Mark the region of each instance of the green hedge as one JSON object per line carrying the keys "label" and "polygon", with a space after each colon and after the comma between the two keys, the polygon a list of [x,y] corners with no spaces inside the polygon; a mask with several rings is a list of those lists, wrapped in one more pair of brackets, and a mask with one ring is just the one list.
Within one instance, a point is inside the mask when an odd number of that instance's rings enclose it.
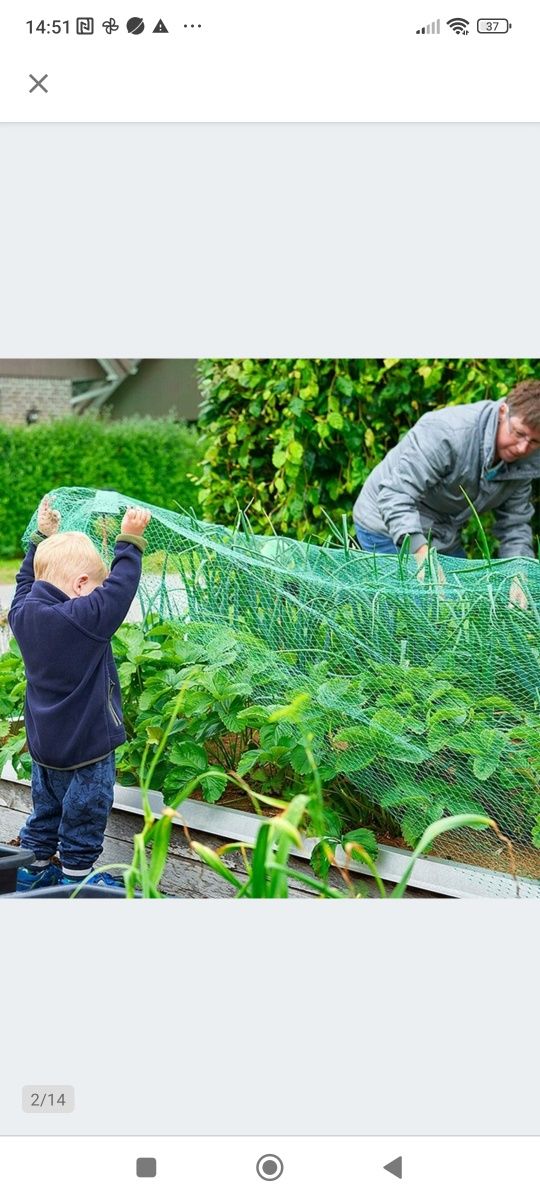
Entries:
{"label": "green hedge", "polygon": [[189,476],[197,467],[201,452],[197,430],[167,419],[136,418],[117,422],[75,416],[64,420],[28,427],[0,427],[0,557],[13,557],[21,552],[21,538],[29,518],[43,494],[61,486],[97,487],[119,491],[146,502],[175,509],[193,507],[198,511],[197,490]]}
{"label": "green hedge", "polygon": [[269,532],[269,520],[277,531],[301,538],[326,539],[330,529],[325,510],[339,528],[343,511],[350,519],[352,504],[369,472],[423,412],[438,407],[504,396],[519,379],[540,375],[540,360],[430,360],[426,359],[294,360],[200,360],[199,374],[204,400],[202,426],[208,435],[200,480],[199,497],[205,518],[230,524],[239,510],[248,508],[253,528]]}

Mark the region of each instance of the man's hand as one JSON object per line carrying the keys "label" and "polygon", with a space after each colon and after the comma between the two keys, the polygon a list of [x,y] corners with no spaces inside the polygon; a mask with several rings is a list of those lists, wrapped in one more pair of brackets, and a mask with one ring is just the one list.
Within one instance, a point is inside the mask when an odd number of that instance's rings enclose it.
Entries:
{"label": "man's hand", "polygon": [[517,576],[511,582],[509,594],[509,607],[518,607],[524,611],[528,609],[528,601],[525,593],[521,585],[520,578],[521,577]]}
{"label": "man's hand", "polygon": [[52,508],[51,506],[54,501],[54,497],[45,496],[40,503],[38,511],[38,531],[48,537],[57,533],[59,529],[61,517],[59,511]]}
{"label": "man's hand", "polygon": [[127,509],[121,524],[121,533],[136,536],[142,536],[151,519],[151,515],[149,511],[143,508],[133,507]]}
{"label": "man's hand", "polygon": [[[429,548],[426,543],[417,550],[414,555],[416,561],[420,569],[417,575],[418,582],[425,582],[425,567],[424,565],[429,555]],[[437,564],[437,569],[438,581],[440,585],[444,585],[446,581],[443,570],[438,562]]]}

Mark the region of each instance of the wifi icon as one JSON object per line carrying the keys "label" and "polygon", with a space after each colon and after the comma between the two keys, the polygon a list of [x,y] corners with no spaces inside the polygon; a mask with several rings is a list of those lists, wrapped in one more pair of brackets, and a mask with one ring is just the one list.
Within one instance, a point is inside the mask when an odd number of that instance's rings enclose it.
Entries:
{"label": "wifi icon", "polygon": [[469,21],[463,18],[454,18],[447,21],[448,26],[457,34],[468,35],[469,33]]}

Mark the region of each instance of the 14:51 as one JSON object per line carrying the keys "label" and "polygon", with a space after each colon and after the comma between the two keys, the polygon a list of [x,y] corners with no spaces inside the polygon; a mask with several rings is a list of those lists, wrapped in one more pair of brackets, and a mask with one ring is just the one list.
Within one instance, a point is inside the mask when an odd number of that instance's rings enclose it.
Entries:
{"label": "14:51", "polygon": [[26,23],[29,29],[30,34],[37,32],[42,34],[49,33],[57,34],[64,33],[69,33],[69,20],[64,20],[55,19],[47,24],[43,19],[36,24],[29,19]]}

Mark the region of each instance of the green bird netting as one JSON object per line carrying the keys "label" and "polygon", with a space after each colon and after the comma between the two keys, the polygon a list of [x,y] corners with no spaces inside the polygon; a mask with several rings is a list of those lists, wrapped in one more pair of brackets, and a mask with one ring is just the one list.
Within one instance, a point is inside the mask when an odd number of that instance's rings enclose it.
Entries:
{"label": "green bird netting", "polygon": [[[234,713],[253,713],[252,767],[277,762],[285,746],[298,777],[310,772],[297,727],[278,720],[263,740],[255,730],[266,705],[283,705],[302,693],[302,712],[329,806],[338,810],[343,796],[350,829],[373,813],[379,837],[412,846],[429,823],[447,814],[476,813],[492,816],[513,845],[519,874],[540,878],[540,573],[536,560],[431,559],[421,579],[413,556],[377,556],[354,549],[317,546],[277,536],[254,536],[243,519],[233,531],[159,508],[153,508],[139,596],[141,619],[152,632],[158,620],[178,627],[178,665],[196,661],[198,645],[202,662],[215,657],[221,674],[212,676],[216,707],[229,712],[229,729],[245,728]],[[109,563],[125,506],[141,503],[116,493],[68,488],[54,494],[64,530],[86,531]],[[504,845],[493,832],[464,830],[438,840],[436,855],[507,871],[512,861]],[[35,513],[26,536],[36,527]]]}

